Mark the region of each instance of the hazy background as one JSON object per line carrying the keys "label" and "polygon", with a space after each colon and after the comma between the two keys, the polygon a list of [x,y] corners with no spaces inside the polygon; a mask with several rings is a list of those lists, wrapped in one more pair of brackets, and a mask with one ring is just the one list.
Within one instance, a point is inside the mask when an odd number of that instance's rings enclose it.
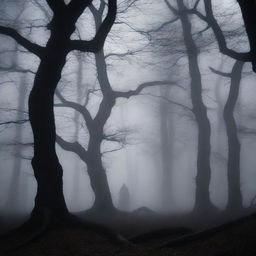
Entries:
{"label": "hazy background", "polygon": [[[114,203],[118,206],[120,188],[126,183],[130,194],[130,211],[143,205],[158,211],[178,212],[191,210],[194,204],[197,146],[197,127],[191,107],[188,66],[179,20],[158,30],[161,25],[173,17],[163,1],[151,0],[152,1],[138,0],[126,10],[128,3],[124,1],[119,1],[117,20],[106,42],[105,51],[109,79],[114,89],[123,91],[136,88],[142,82],[165,80],[176,81],[178,86],[158,86],[144,90],[141,95],[128,99],[118,100],[105,127],[105,134],[119,133],[123,143],[105,141],[102,145],[103,159]],[[231,71],[234,61],[220,54],[211,29],[198,33],[206,25],[193,15],[191,20],[194,39],[200,51],[199,61],[202,77],[204,102],[207,107],[212,130],[211,139],[211,180],[210,191],[211,199],[218,208],[224,209],[227,202],[227,140],[222,113],[230,85],[230,79],[220,77],[210,71],[209,66],[227,72]],[[4,214],[16,212],[28,212],[32,209],[36,188],[36,184],[30,162],[33,152],[32,141],[32,133],[29,122],[22,124],[0,124],[0,211]],[[27,119],[27,102],[33,79],[39,60],[7,37],[0,35],[0,123]],[[241,144],[241,184],[244,206],[249,206],[256,193],[256,160],[255,156],[256,134],[255,96],[256,98],[255,77],[249,64],[245,64],[239,97],[236,107],[235,114],[238,127],[243,127],[238,131]],[[14,27],[22,34],[41,45],[45,44],[49,34],[45,27],[48,23],[51,13],[44,1],[12,1],[0,0],[0,23]],[[91,95],[87,106],[93,116],[97,110],[101,98],[93,54],[80,53],[82,61],[82,85],[78,92],[77,85],[79,64],[76,52],[69,54],[59,87],[63,96],[69,100],[85,102],[88,89],[92,88],[97,89]],[[68,207],[72,212],[87,209],[93,204],[94,197],[86,170],[86,166],[75,154],[62,150],[57,144],[57,151],[64,170],[64,191]],[[229,47],[239,51],[247,51],[248,47],[238,6],[235,0],[224,1],[214,0],[214,10],[220,25],[227,36]],[[57,133],[68,141],[74,141],[74,134],[77,128],[79,141],[86,148],[88,135],[84,121],[70,108],[55,107]],[[163,115],[167,122],[167,138],[171,148],[169,156],[170,175],[169,184],[169,204],[163,206],[163,187],[162,183],[163,163],[163,152],[161,122]],[[90,39],[94,33],[94,23],[88,9],[79,20],[77,26],[78,32],[72,36]],[[19,176],[16,192],[17,203],[10,205],[8,199],[14,174]],[[170,100],[163,99],[161,95]]]}

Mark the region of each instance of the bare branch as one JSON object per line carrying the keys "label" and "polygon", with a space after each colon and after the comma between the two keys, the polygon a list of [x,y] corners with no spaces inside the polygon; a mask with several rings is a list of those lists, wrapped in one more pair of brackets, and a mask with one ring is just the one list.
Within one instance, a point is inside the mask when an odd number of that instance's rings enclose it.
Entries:
{"label": "bare branch", "polygon": [[127,137],[136,131],[132,129],[123,129],[121,130],[120,130],[116,132],[109,134],[104,134],[103,139],[107,141],[120,143],[123,144],[127,144]]}
{"label": "bare branch", "polygon": [[99,28],[95,36],[91,41],[77,40],[71,40],[70,43],[70,50],[77,50],[96,53],[102,49],[104,45],[107,36],[114,23],[116,17],[117,7],[117,0],[108,0],[108,12],[106,17]]}
{"label": "bare branch", "polygon": [[12,65],[8,67],[1,67],[0,65],[0,71],[4,71],[5,73],[5,71],[11,73],[9,72],[20,73],[27,73],[36,74],[36,72],[35,72],[30,69],[26,69],[19,67],[16,65]]}
{"label": "bare branch", "polygon": [[14,121],[13,120],[11,121],[0,122],[0,125],[17,124],[23,124],[29,121],[29,119],[23,119]]}
{"label": "bare branch", "polygon": [[88,127],[90,127],[92,124],[93,120],[88,110],[83,106],[75,102],[69,101],[64,98],[59,91],[60,90],[56,90],[55,95],[59,98],[62,103],[63,104],[55,104],[55,107],[68,107],[73,109],[79,112],[83,117]]}
{"label": "bare branch", "polygon": [[172,6],[168,0],[164,0],[164,1],[170,10],[176,15],[180,14],[179,13],[179,11]]}
{"label": "bare branch", "polygon": [[194,33],[193,34],[193,35],[200,34],[201,34],[210,29],[210,26],[207,24],[205,28],[200,30],[201,31],[198,31]]}
{"label": "bare branch", "polygon": [[107,153],[110,153],[122,150],[124,147],[124,145],[122,145],[118,148],[117,148],[110,150],[103,151],[101,154],[103,155]]}
{"label": "bare branch", "polygon": [[216,39],[218,43],[218,45],[220,52],[234,59],[245,62],[251,62],[253,59],[251,52],[241,53],[243,52],[237,52],[233,50],[228,48],[225,37],[218,23],[213,14],[212,5],[211,0],[204,0],[206,15],[206,16],[194,9],[187,10],[188,13],[197,15],[197,16],[208,24],[212,29],[214,33]]}
{"label": "bare branch", "polygon": [[231,78],[232,74],[233,73],[230,73],[219,71],[211,67],[208,68],[214,73],[221,76]]}
{"label": "bare branch", "polygon": [[256,129],[252,128],[245,127],[243,126],[239,126],[238,129],[239,133],[240,133],[244,135],[256,135]]}
{"label": "bare branch", "polygon": [[102,17],[106,4],[105,1],[101,1],[99,9],[96,9],[94,5],[93,4],[89,5],[89,8],[95,18],[97,15],[98,17]]}
{"label": "bare branch", "polygon": [[121,97],[126,98],[130,98],[132,96],[136,96],[144,89],[148,87],[151,87],[161,85],[177,85],[177,83],[176,82],[168,81],[154,81],[150,82],[146,82],[141,84],[134,90],[126,91],[128,92],[114,91],[114,93],[116,98]]}
{"label": "bare branch", "polygon": [[69,142],[63,139],[63,138],[58,135],[56,135],[56,141],[59,146],[63,149],[67,151],[69,151],[75,153],[79,156],[82,161],[86,161],[88,157],[88,154],[86,150],[82,147],[80,143],[76,141],[77,142]]}
{"label": "bare branch", "polygon": [[179,17],[178,16],[174,18],[161,24],[159,27],[146,31],[138,31],[142,34],[146,34],[154,32],[158,32],[159,31],[168,25],[172,24],[179,20]]}
{"label": "bare branch", "polygon": [[180,107],[184,109],[185,110],[192,112],[193,112],[193,109],[185,105],[178,102],[172,100],[166,97],[152,94],[148,93],[144,93],[146,94],[139,94],[142,95],[149,96],[158,98],[163,100],[170,104],[172,104]]}
{"label": "bare branch", "polygon": [[0,27],[0,34],[1,34],[12,37],[16,42],[32,53],[33,53],[39,57],[40,59],[42,56],[44,51],[44,47],[41,46],[31,42],[24,37],[19,34],[15,29],[7,27],[1,26]]}
{"label": "bare branch", "polygon": [[19,146],[26,147],[30,147],[34,146],[34,143],[32,142],[12,142],[8,143],[4,143],[3,145],[10,146]]}
{"label": "bare branch", "polygon": [[196,9],[197,8],[199,3],[200,3],[200,0],[196,0],[195,5],[194,3],[193,9]]}

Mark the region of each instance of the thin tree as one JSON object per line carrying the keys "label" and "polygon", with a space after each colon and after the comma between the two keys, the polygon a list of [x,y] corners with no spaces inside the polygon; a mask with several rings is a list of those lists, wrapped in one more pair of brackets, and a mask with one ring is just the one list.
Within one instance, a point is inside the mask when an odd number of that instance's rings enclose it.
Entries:
{"label": "thin tree", "polygon": [[[164,210],[169,210],[171,205],[171,199],[172,197],[171,192],[171,188],[170,184],[172,172],[173,147],[174,135],[174,130],[172,114],[169,110],[170,106],[167,101],[161,100],[159,108],[160,124],[161,149],[162,149],[161,155],[162,157],[162,201],[162,206]],[[161,97],[165,97],[169,98],[170,94],[170,88],[160,88],[160,93]]]}
{"label": "thin tree", "polygon": [[241,148],[238,136],[237,127],[234,115],[234,111],[236,104],[238,98],[240,85],[242,76],[242,69],[245,62],[236,61],[232,69],[231,73],[226,73],[212,69],[211,70],[215,73],[221,76],[230,78],[231,82],[228,97],[226,103],[224,107],[223,115],[225,123],[226,131],[228,139],[228,196],[227,211],[232,214],[239,213],[243,207],[243,203],[241,190],[240,167],[240,148]]}
{"label": "thin tree", "polygon": [[176,15],[179,19],[181,23],[183,36],[185,47],[187,54],[190,78],[191,96],[193,111],[198,125],[197,168],[196,184],[195,201],[194,210],[200,213],[204,213],[209,212],[216,208],[214,206],[211,201],[209,188],[211,175],[210,158],[210,154],[211,148],[210,141],[211,129],[209,120],[207,114],[207,109],[203,101],[202,96],[202,86],[201,75],[198,60],[199,51],[197,46],[193,38],[191,22],[189,16],[185,11],[187,8],[185,5],[183,0],[177,1],[177,10],[172,6],[169,1],[165,0],[166,4],[172,13]]}

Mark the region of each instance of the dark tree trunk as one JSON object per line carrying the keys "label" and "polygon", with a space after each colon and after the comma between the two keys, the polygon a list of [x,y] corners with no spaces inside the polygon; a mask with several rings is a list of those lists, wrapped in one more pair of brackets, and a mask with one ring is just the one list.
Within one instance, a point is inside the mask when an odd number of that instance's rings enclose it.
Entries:
{"label": "dark tree trunk", "polygon": [[54,93],[61,76],[61,72],[65,64],[66,60],[67,51],[65,47],[65,39],[57,36],[52,35],[47,44],[44,56],[42,58],[34,81],[34,85],[30,94],[29,101],[29,115],[34,137],[34,156],[32,160],[32,165],[38,186],[35,201],[35,206],[32,213],[33,216],[42,214],[46,209],[58,217],[61,216],[65,216],[68,212],[64,198],[63,191],[62,177],[63,173],[62,167],[59,163],[55,148],[56,133],[53,107],[54,101]]}
{"label": "dark tree trunk", "polygon": [[[198,61],[198,50],[192,36],[192,30],[190,21],[188,16],[185,13],[180,15],[183,32],[184,41],[187,52],[188,59],[189,65],[189,71],[191,79],[191,98],[193,107],[193,111],[198,125],[198,146],[197,165],[196,188],[195,199],[195,203],[194,210],[203,213],[211,211],[213,208],[210,198],[210,194],[209,189],[211,174],[210,161],[210,138],[211,132],[209,119],[208,119],[206,106],[204,105],[202,97],[202,87],[201,76]],[[180,12],[185,8],[183,0],[179,0],[177,1]]]}
{"label": "dark tree trunk", "polygon": [[[102,160],[102,156],[100,147],[102,142],[104,138],[104,127],[108,119],[115,104],[115,98],[108,77],[107,70],[107,66],[103,48],[95,54],[96,67],[100,88],[102,92],[103,98],[98,111],[95,117],[91,126],[89,124],[87,127],[89,131],[90,137],[88,147],[88,158],[86,158],[87,169],[90,179],[92,188],[94,192],[95,196],[95,200],[93,208],[99,212],[103,211],[111,213],[115,210],[113,203],[105,169],[104,168]],[[101,4],[98,11],[92,11],[94,18],[96,30],[100,29],[100,24],[102,23],[103,13],[106,6],[105,2],[101,2]]]}
{"label": "dark tree trunk", "polygon": [[256,29],[255,31],[256,17],[255,13],[256,11],[256,4],[255,0],[238,0],[238,2],[240,6],[244,22],[247,34],[249,39],[250,49],[251,49],[252,63],[253,71],[256,72]]}
{"label": "dark tree trunk", "polygon": [[114,94],[109,83],[107,73],[107,69],[103,49],[95,55],[96,62],[96,66],[98,73],[98,77],[103,96],[98,112],[95,117],[92,127],[88,127],[90,135],[90,140],[88,146],[88,153],[89,157],[87,162],[88,172],[90,176],[92,188],[95,194],[95,199],[94,208],[100,210],[105,209],[110,211],[110,212],[114,210],[114,206],[112,201],[110,189],[108,184],[106,172],[103,166],[101,153],[100,148],[102,142],[104,137],[104,127],[111,113],[112,109],[115,104],[115,99]]}
{"label": "dark tree trunk", "polygon": [[234,116],[234,109],[238,98],[241,79],[242,74],[243,62],[239,62],[237,61],[234,66],[232,70],[231,77],[231,82],[230,89],[227,101],[225,105],[223,114],[225,122],[227,135],[228,139],[228,198],[227,211],[234,213],[238,210],[242,208],[242,197],[240,185],[240,144],[237,132],[237,128],[236,123]]}
{"label": "dark tree trunk", "polygon": [[[46,220],[45,215],[46,212],[51,215],[51,220],[59,222],[74,219],[69,213],[66,205],[63,193],[63,185],[62,181],[63,171],[58,159],[55,148],[56,136],[56,132],[54,116],[54,92],[61,77],[61,73],[66,62],[66,57],[69,52],[75,50],[96,53],[103,47],[106,38],[116,18],[117,7],[116,0],[108,0],[108,10],[104,20],[99,26],[93,39],[88,41],[84,40],[72,40],[71,36],[76,29],[75,24],[86,8],[91,4],[90,0],[86,1],[71,1],[68,5],[63,1],[46,1],[53,13],[52,20],[46,27],[51,31],[50,37],[45,47],[43,47],[31,42],[22,36],[14,29],[8,27],[0,26],[0,33],[12,37],[25,48],[36,55],[40,58],[40,63],[35,77],[34,84],[29,97],[29,117],[34,137],[34,156],[32,160],[32,165],[37,183],[37,192],[35,200],[35,205],[29,223],[33,220]],[[112,96],[110,112],[103,109],[110,104],[103,99],[104,104],[100,106],[101,112],[103,116],[104,123],[101,122],[102,116],[98,114],[93,122],[93,128],[98,129],[98,124],[101,130],[106,121],[115,102],[115,100]],[[98,153],[94,146],[90,146],[90,168],[98,169],[97,161],[99,156],[93,157],[92,153]],[[89,132],[94,135],[94,129]],[[100,143],[95,146],[100,148]],[[97,140],[93,137],[93,142]],[[105,1],[101,2],[105,5]]]}
{"label": "dark tree trunk", "polygon": [[[103,139],[103,125],[106,123],[102,123],[102,125],[98,125],[93,128],[95,129],[89,130],[90,134],[90,139],[88,147],[88,157],[86,161],[88,173],[90,177],[91,185],[95,195],[95,199],[93,207],[96,211],[101,212],[110,213],[114,211],[114,206],[112,200],[110,189],[108,183],[106,172],[103,166],[102,159],[101,151],[100,147]],[[110,114],[110,109],[109,114]]]}

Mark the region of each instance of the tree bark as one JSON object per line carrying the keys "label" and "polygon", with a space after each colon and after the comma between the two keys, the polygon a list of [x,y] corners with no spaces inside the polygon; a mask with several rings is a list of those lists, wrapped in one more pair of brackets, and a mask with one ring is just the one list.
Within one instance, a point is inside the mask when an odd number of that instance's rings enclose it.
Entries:
{"label": "tree bark", "polygon": [[249,41],[250,47],[251,52],[250,50],[252,61],[252,67],[254,72],[256,72],[256,32],[255,30],[256,18],[255,14],[256,10],[256,4],[255,0],[238,0],[239,6],[240,4],[241,11],[243,18],[245,26]]}
{"label": "tree bark", "polygon": [[66,61],[66,56],[68,52],[65,46],[65,38],[59,35],[59,36],[52,34],[46,46],[45,53],[42,57],[38,70],[35,77],[34,84],[29,97],[29,115],[34,137],[34,156],[32,160],[32,165],[38,186],[35,200],[35,204],[32,215],[40,215],[46,209],[58,216],[65,216],[68,212],[67,207],[64,199],[62,179],[63,171],[58,159],[55,148],[56,132],[53,107],[54,99],[54,92],[61,77],[61,73]]}
{"label": "tree bark", "polygon": [[[100,147],[103,139],[103,127],[106,121],[102,121],[100,125],[99,124],[95,125],[93,129],[89,129],[90,137],[88,148],[88,158],[86,158],[87,169],[90,177],[91,185],[95,195],[95,199],[93,207],[96,211],[100,212],[104,211],[106,213],[110,213],[114,210],[114,206],[112,200],[110,189],[108,183],[106,172],[103,166],[102,159],[101,151]],[[109,116],[111,112],[113,106],[109,106],[109,110],[105,109],[108,113],[107,115]],[[101,115],[103,116],[103,112]]]}
{"label": "tree bark", "polygon": [[239,89],[242,75],[242,70],[244,63],[237,61],[234,66],[232,70],[231,77],[231,82],[229,94],[224,109],[223,115],[225,122],[226,129],[228,140],[228,198],[227,211],[234,213],[240,209],[241,211],[242,205],[242,197],[240,185],[240,144],[237,132],[237,128],[236,123],[234,116],[234,110],[238,97],[239,93]]}
{"label": "tree bark", "polygon": [[[11,37],[30,52],[38,56],[41,60],[34,80],[34,84],[29,97],[29,117],[34,137],[34,156],[32,160],[32,166],[34,170],[35,177],[38,184],[34,208],[32,212],[31,219],[40,219],[41,216],[45,221],[45,212],[51,213],[52,218],[58,221],[70,219],[70,215],[67,208],[64,198],[62,181],[63,171],[58,159],[55,148],[56,136],[56,132],[54,116],[54,96],[55,90],[60,79],[62,70],[66,62],[66,57],[69,52],[73,50],[96,53],[102,49],[107,36],[116,18],[117,6],[116,0],[108,0],[108,10],[105,18],[97,29],[95,36],[92,40],[75,40],[69,39],[76,29],[75,24],[86,8],[91,4],[91,0],[77,1],[71,1],[68,5],[63,1],[46,1],[53,13],[52,21],[46,26],[51,32],[50,37],[45,47],[33,43],[18,33],[15,29],[8,27],[0,26],[0,33]],[[99,123],[100,130],[104,125],[100,122],[102,118],[98,115],[93,126],[96,130]],[[101,106],[104,120],[106,114],[111,115],[103,109],[108,104]],[[94,160],[98,159],[92,157],[93,167],[97,164]],[[85,114],[91,120],[88,110]],[[112,103],[111,110],[115,102],[112,96]],[[107,101],[103,100],[104,104]]]}
{"label": "tree bark", "polygon": [[192,30],[190,21],[188,15],[184,12],[181,11],[185,9],[185,6],[183,0],[179,0],[177,2],[179,9],[180,13],[180,18],[182,26],[184,41],[187,52],[189,68],[189,72],[191,79],[191,98],[193,107],[193,111],[198,125],[198,143],[197,166],[196,186],[195,199],[195,203],[194,210],[201,213],[205,213],[211,211],[213,208],[210,198],[210,194],[209,189],[211,174],[210,161],[210,148],[211,150],[210,139],[211,131],[209,119],[208,119],[206,106],[204,105],[202,97],[202,84],[200,71],[198,61],[198,50],[192,36]]}

